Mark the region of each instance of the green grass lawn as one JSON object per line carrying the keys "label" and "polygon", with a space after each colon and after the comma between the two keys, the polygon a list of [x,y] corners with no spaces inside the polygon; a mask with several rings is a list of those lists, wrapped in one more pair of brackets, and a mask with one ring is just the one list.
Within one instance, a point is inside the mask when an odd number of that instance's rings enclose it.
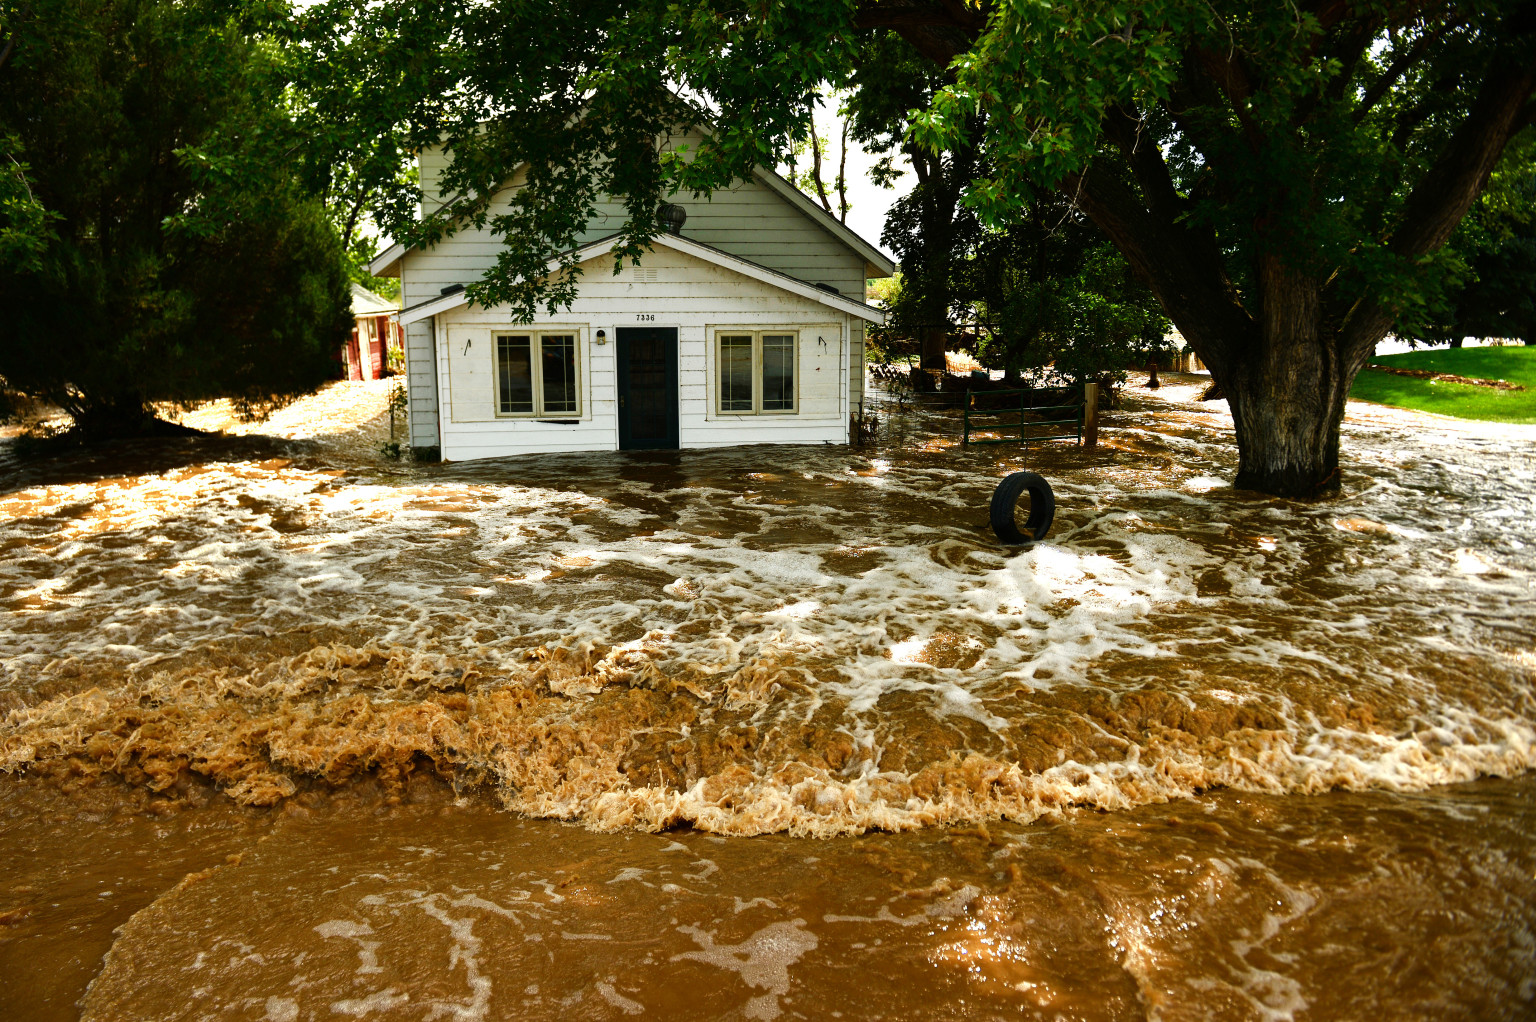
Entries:
{"label": "green grass lawn", "polygon": [[1509,391],[1420,379],[1367,370],[1360,372],[1351,391],[1350,398],[1426,411],[1463,418],[1517,423],[1536,423],[1536,346],[1510,346],[1412,351],[1373,359],[1386,365],[1488,379],[1501,379],[1527,387],[1525,391]]}

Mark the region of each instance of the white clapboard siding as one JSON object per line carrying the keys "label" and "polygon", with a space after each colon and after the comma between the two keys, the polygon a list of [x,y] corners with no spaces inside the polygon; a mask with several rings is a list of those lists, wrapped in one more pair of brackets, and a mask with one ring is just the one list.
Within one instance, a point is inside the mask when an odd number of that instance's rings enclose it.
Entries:
{"label": "white clapboard siding", "polygon": [[865,344],[865,325],[861,320],[853,319],[850,324],[850,351],[848,377],[848,401],[850,409],[860,409],[864,400]]}
{"label": "white clapboard siding", "polygon": [[433,447],[439,444],[438,426],[437,377],[432,322],[427,321],[408,324],[405,329],[405,351],[407,370],[408,429],[411,446],[421,448]]}
{"label": "white clapboard siding", "polygon": [[[716,191],[709,197],[673,196],[688,212],[682,235],[805,281],[829,284],[847,297],[864,300],[866,264],[863,259],[827,229],[755,177]],[[428,251],[412,251],[407,258],[410,270],[404,297],[406,307],[432,297],[446,287],[477,281],[492,266],[503,244],[491,231],[466,228]],[[622,202],[610,199],[599,203],[598,210],[578,243],[584,244],[619,232],[628,218]],[[425,208],[435,208],[445,199],[437,193],[437,182],[447,159],[442,148],[423,149],[419,157]],[[506,212],[512,194],[525,183],[521,170],[491,204],[492,215]],[[612,263],[598,262],[585,268],[590,275],[611,275]]]}
{"label": "white clapboard siding", "polygon": [[493,386],[494,350],[490,329],[452,325],[445,330],[449,386],[445,399],[453,423],[483,421],[494,418]]}
{"label": "white clapboard siding", "polygon": [[[862,360],[862,333],[852,334],[848,314],[676,250],[657,248],[643,266],[643,277],[629,268],[617,277],[605,272],[588,274],[574,306],[549,322],[515,327],[507,310],[461,306],[438,316],[443,339],[436,364],[443,400],[453,411],[441,424],[442,456],[450,461],[544,452],[612,450],[618,447],[616,329],[629,326],[675,327],[679,336],[679,441],[684,448],[766,443],[846,443],[853,360]],[[502,330],[537,331],[546,330],[578,331],[583,403],[581,421],[569,424],[496,416],[491,375],[495,356],[489,339]],[[723,415],[716,412],[714,337],[718,329],[780,329],[797,331],[797,411],[793,414]],[[471,387],[486,396],[464,401],[461,396]],[[594,343],[597,330],[605,331],[605,344]],[[604,265],[606,255],[591,261]]]}

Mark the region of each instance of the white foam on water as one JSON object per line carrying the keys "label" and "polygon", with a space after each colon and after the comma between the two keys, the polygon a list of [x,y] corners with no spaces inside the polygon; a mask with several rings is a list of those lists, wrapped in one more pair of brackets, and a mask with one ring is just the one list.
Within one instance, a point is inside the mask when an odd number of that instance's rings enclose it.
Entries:
{"label": "white foam on water", "polygon": [[382,943],[376,940],[372,941],[362,939],[375,933],[368,923],[361,923],[351,920],[338,919],[326,921],[314,927],[315,932],[326,938],[342,938],[354,941],[358,946],[359,965],[355,971],[358,976],[379,974],[384,971],[378,963],[377,952]]}
{"label": "white foam on water", "polygon": [[623,996],[611,983],[600,981],[595,984],[595,988],[604,1001],[628,1015],[636,1015],[645,1013],[645,1006],[639,1002]]}
{"label": "white foam on water", "polygon": [[333,1013],[359,1018],[375,1013],[390,1011],[410,1002],[410,995],[391,987],[381,991],[376,991],[363,998],[348,998],[335,1001],[330,1004],[330,1008]]}
{"label": "white foam on water", "polygon": [[262,1022],[294,1022],[298,1019],[299,1011],[297,1002],[290,998],[272,996],[267,998],[264,1006],[265,1012]]}
{"label": "white foam on water", "polygon": [[444,926],[448,931],[452,941],[447,967],[450,974],[462,967],[465,973],[465,982],[470,991],[469,998],[462,1000],[434,999],[431,1003],[433,1018],[447,1016],[462,1022],[479,1022],[487,1018],[493,986],[491,978],[482,971],[479,959],[481,941],[473,934],[474,916],[453,916],[446,911],[439,896],[429,896],[418,900],[415,904],[424,913]]}
{"label": "white foam on water", "polygon": [[770,1022],[782,1013],[779,998],[787,994],[790,988],[789,968],[820,944],[816,935],[805,929],[805,920],[798,919],[773,923],[757,931],[738,944],[719,944],[712,933],[693,926],[679,926],[678,931],[691,937],[700,950],[683,952],[671,957],[671,961],[694,960],[735,972],[751,988],[765,990],[764,994],[753,997],[742,1007],[743,1017]]}
{"label": "white foam on water", "polygon": [[[1470,681],[1478,667],[1448,668],[1450,683],[1419,667],[1465,658],[1529,669],[1536,498],[1515,464],[1524,439],[1495,436],[1473,456],[1459,435],[1351,425],[1354,463],[1372,466],[1350,494],[1317,509],[1253,501],[1227,491],[1207,445],[1170,432],[1151,414],[1130,415],[1123,437],[1183,458],[1152,482],[1136,468],[1058,474],[1058,533],[1010,557],[977,530],[991,479],[970,463],[883,457],[856,472],[846,451],[754,450],[767,470],[733,488],[719,483],[733,461],[721,453],[686,455],[679,473],[700,475],[679,489],[615,476],[614,458],[579,456],[568,474],[593,479],[589,492],[505,479],[516,467],[388,483],[292,465],[220,464],[135,478],[34,488],[0,498],[13,513],[0,530],[18,553],[0,565],[0,590],[20,608],[0,622],[0,689],[28,692],[38,677],[93,677],[107,695],[203,649],[216,665],[233,638],[282,639],[320,628],[424,656],[416,683],[434,691],[440,675],[425,660],[455,658],[491,685],[520,685],[536,649],[596,650],[676,680],[713,710],[722,706],[768,721],[838,703],[856,752],[842,773],[787,785],[760,778],[754,796],[726,805],[703,778],[686,788],[616,788],[596,801],[522,792],[520,808],[646,826],[681,820],[738,833],[749,809],[766,826],[809,832],[912,826],[997,814],[1026,818],[1073,804],[1110,808],[1187,795],[1214,784],[1306,791],[1371,785],[1403,789],[1532,767],[1533,708],[1517,676]],[[1196,709],[1198,697],[1271,715],[1273,731],[1225,737],[1226,749],[1136,740],[1116,758],[1077,759],[1026,772],[1007,762],[1005,744],[1031,724],[1014,692],[1045,699],[1068,690],[1098,690],[1112,704],[1154,683]],[[990,760],[985,791],[892,803],[882,792],[899,777],[883,766],[896,696],[943,727],[976,728],[994,737],[966,749]],[[0,730],[0,768],[15,769],[72,741],[66,719],[99,713],[102,697],[85,692],[14,711]],[[1413,725],[1398,732],[1320,719],[1309,691],[1409,705]],[[543,683],[578,709],[603,696],[607,677],[576,672]],[[208,698],[279,688],[216,680],[211,668]]]}

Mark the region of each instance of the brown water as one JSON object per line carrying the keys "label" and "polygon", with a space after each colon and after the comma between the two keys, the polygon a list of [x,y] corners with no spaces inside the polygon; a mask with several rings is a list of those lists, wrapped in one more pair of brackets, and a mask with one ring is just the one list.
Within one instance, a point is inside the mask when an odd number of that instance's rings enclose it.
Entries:
{"label": "brown water", "polygon": [[[353,387],[288,413],[284,435],[133,446],[44,463],[0,462],[0,651],[0,767],[16,776],[0,782],[0,1010],[14,1017],[166,1018],[839,1017],[1211,1018],[1524,1017],[1536,998],[1533,669],[1536,665],[1536,433],[1356,407],[1347,428],[1345,495],[1311,507],[1231,492],[1230,419],[1175,387],[1110,417],[1100,450],[959,449],[944,413],[896,414],[878,446],[573,456],[410,468],[374,458],[381,393]],[[1025,465],[1050,477],[1061,503],[1049,542],[1010,557],[988,535],[985,505],[998,476]]]}

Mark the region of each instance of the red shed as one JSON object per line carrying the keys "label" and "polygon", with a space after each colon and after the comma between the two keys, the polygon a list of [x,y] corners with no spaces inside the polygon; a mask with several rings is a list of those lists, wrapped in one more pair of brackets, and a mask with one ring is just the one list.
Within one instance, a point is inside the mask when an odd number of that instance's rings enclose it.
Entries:
{"label": "red shed", "polygon": [[343,378],[355,380],[371,380],[390,375],[391,351],[396,365],[402,364],[404,336],[403,329],[396,320],[399,304],[353,282],[351,286],[352,299],[351,303],[355,324],[350,340],[342,347]]}

